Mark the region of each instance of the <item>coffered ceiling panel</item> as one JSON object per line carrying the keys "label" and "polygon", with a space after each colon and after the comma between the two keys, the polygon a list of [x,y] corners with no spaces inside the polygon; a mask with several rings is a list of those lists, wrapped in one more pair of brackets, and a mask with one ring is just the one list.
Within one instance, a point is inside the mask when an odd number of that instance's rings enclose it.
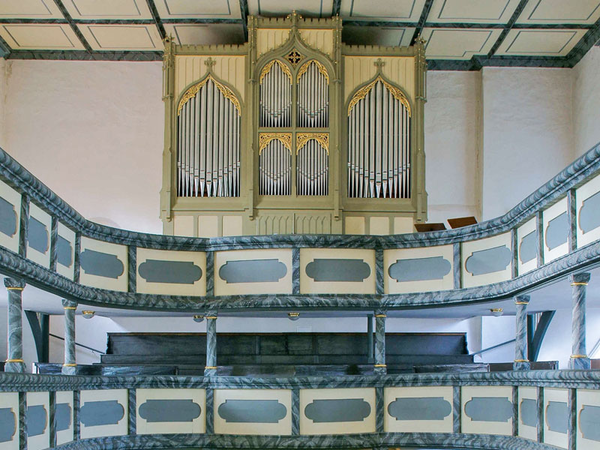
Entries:
{"label": "coffered ceiling panel", "polygon": [[507,23],[510,19],[521,0],[435,0],[428,17],[427,21],[433,23]]}
{"label": "coffered ceiling panel", "polygon": [[146,0],[104,0],[100,1],[96,0],[63,0],[63,3],[71,16],[75,19],[89,20],[98,19],[151,19],[152,17],[147,5]]}
{"label": "coffered ceiling panel", "polygon": [[341,5],[341,15],[343,19],[360,20],[398,21],[409,22],[418,22],[423,10],[426,0],[342,0]]}
{"label": "coffered ceiling panel", "polygon": [[529,56],[533,55],[554,56],[563,56],[567,55],[586,32],[586,30],[540,30],[518,29],[510,32],[496,53],[499,55],[518,55]]}
{"label": "coffered ceiling panel", "polygon": [[500,35],[502,30],[498,29],[458,29],[436,28],[424,28],[422,36],[427,40],[426,47],[426,57],[433,59],[462,59],[466,60],[475,55],[486,55],[490,50]]}
{"label": "coffered ceiling panel", "polygon": [[87,24],[78,26],[87,41],[94,50],[110,50],[115,51],[130,50],[153,51],[163,49],[161,38],[155,26],[151,25],[117,25],[95,24]]}
{"label": "coffered ceiling panel", "polygon": [[68,24],[0,24],[0,36],[9,44],[12,49],[28,50],[35,49],[68,50],[83,50],[84,48],[80,41]]}
{"label": "coffered ceiling panel", "polygon": [[353,45],[372,45],[395,46],[404,46],[409,45],[414,34],[415,28],[385,27],[380,27],[348,26],[343,28],[343,40],[346,44]]}
{"label": "coffered ceiling panel", "polygon": [[172,19],[241,19],[240,5],[239,0],[155,0],[155,4],[161,18]]}
{"label": "coffered ceiling panel", "polygon": [[600,0],[529,0],[518,20],[517,23],[525,23],[548,24],[558,23],[579,24],[591,24],[596,22],[600,17]]}
{"label": "coffered ceiling panel", "polygon": [[249,13],[253,15],[274,16],[280,16],[289,14],[292,8],[300,14],[306,17],[331,17],[333,6],[333,0],[300,0],[294,1],[291,7],[289,1],[273,0],[248,0]]}
{"label": "coffered ceiling panel", "polygon": [[0,0],[0,17],[5,18],[30,18],[45,19],[58,18],[62,20],[63,16],[53,0]]}
{"label": "coffered ceiling panel", "polygon": [[183,45],[206,45],[229,44],[243,44],[245,40],[242,26],[234,24],[213,24],[209,25],[205,24],[165,24],[165,30],[167,34],[174,37],[176,43]]}

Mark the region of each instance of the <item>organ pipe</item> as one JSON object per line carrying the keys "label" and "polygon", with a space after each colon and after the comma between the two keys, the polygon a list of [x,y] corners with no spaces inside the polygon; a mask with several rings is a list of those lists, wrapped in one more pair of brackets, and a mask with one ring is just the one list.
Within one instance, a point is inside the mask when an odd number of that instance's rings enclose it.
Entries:
{"label": "organ pipe", "polygon": [[306,63],[299,69],[297,80],[297,123],[299,127],[312,128],[324,128],[329,126],[329,77],[325,68],[322,64],[314,60]]}
{"label": "organ pipe", "polygon": [[205,80],[189,89],[180,101],[178,127],[178,197],[236,197],[240,196],[239,187],[240,153],[240,104],[232,91],[209,76]]}
{"label": "organ pipe", "polygon": [[260,136],[259,169],[259,191],[260,195],[291,195],[291,167],[292,163],[291,152],[291,134],[286,133],[282,133],[278,135],[264,134]]}
{"label": "organ pipe", "polygon": [[285,64],[278,60],[273,60],[264,67],[260,77],[260,126],[276,128],[291,126],[292,96],[291,85],[292,81],[290,69]]}
{"label": "organ pipe", "polygon": [[410,198],[410,105],[400,90],[379,77],[375,81],[359,90],[350,102],[348,120],[348,196],[355,198]]}

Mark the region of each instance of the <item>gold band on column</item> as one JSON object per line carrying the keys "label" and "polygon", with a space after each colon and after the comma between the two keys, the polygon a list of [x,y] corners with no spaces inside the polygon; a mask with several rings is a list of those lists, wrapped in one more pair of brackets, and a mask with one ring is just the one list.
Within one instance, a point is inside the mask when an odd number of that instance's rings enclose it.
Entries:
{"label": "gold band on column", "polygon": [[530,362],[529,360],[525,359],[517,359],[513,361],[516,363],[525,363]]}
{"label": "gold band on column", "polygon": [[575,355],[571,355],[570,358],[577,359],[584,358],[588,358],[588,356],[586,355],[577,354]]}
{"label": "gold band on column", "polygon": [[586,286],[589,284],[586,282],[573,282],[572,281],[571,286]]}
{"label": "gold band on column", "polygon": [[378,368],[387,367],[387,365],[385,364],[375,364],[374,367]]}
{"label": "gold band on column", "polygon": [[205,370],[206,370],[209,369],[207,370],[217,369],[217,367],[215,366],[205,366]]}
{"label": "gold band on column", "polygon": [[205,319],[210,320],[216,320],[217,318],[217,316],[206,316]]}
{"label": "gold band on column", "polygon": [[10,290],[17,291],[22,291],[25,289],[22,287],[6,287],[6,289],[10,291]]}
{"label": "gold band on column", "polygon": [[76,364],[63,364],[63,367],[75,367],[78,365]]}
{"label": "gold band on column", "polygon": [[22,359],[10,359],[5,361],[7,363],[24,363],[24,360]]}
{"label": "gold band on column", "polygon": [[63,307],[64,310],[76,310],[77,308],[78,307],[73,307],[69,306],[67,307]]}
{"label": "gold band on column", "polygon": [[515,302],[516,305],[528,305],[529,302],[522,302],[518,301],[520,302]]}
{"label": "gold band on column", "polygon": [[387,317],[386,314],[375,314],[375,317],[378,318],[385,318]]}

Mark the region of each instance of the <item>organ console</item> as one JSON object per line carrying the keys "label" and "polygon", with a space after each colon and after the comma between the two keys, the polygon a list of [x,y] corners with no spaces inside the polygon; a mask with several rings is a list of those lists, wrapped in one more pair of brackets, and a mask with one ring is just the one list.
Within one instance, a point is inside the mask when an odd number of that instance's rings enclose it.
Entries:
{"label": "organ console", "polygon": [[413,231],[413,223],[426,221],[425,162],[423,139],[423,113],[426,67],[423,42],[418,39],[411,47],[354,46],[342,44],[342,24],[340,19],[305,19],[293,13],[285,18],[248,18],[248,43],[241,45],[200,46],[175,45],[169,38],[165,43],[164,67],[165,139],[163,188],[161,192],[161,213],[165,233],[207,237],[283,233],[393,234]]}

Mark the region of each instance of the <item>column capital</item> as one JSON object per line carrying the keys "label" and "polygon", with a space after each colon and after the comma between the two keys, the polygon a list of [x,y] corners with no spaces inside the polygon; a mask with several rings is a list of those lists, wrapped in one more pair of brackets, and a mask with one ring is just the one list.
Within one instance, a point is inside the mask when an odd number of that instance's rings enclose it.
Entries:
{"label": "column capital", "polygon": [[5,287],[9,290],[22,290],[25,288],[26,284],[23,280],[12,278],[6,278],[5,277],[4,282]]}
{"label": "column capital", "polygon": [[387,315],[387,310],[379,309],[380,310],[375,310],[374,315],[376,317],[386,317]]}
{"label": "column capital", "polygon": [[530,301],[530,296],[528,295],[520,295],[513,298],[516,305],[527,305]]}
{"label": "column capital", "polygon": [[62,304],[64,309],[76,309],[78,305],[78,303],[74,301],[65,299],[62,299]]}
{"label": "column capital", "polygon": [[589,273],[577,273],[579,274],[574,274],[570,276],[571,284],[576,286],[579,285],[586,285],[590,282],[591,274]]}

